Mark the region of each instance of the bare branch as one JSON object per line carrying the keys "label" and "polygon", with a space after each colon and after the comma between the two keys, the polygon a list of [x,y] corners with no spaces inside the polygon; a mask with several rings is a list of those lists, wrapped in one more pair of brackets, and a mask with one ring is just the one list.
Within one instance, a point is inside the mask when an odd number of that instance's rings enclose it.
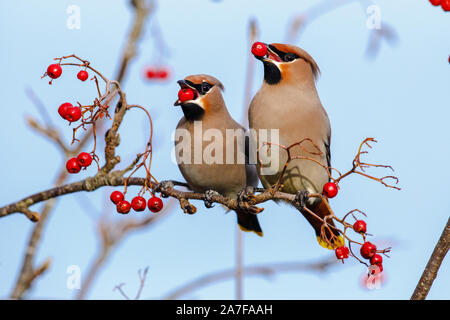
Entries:
{"label": "bare branch", "polygon": [[[278,273],[287,272],[301,272],[305,271],[324,272],[333,266],[337,266],[336,260],[327,258],[328,259],[318,262],[309,263],[301,262],[284,262],[250,266],[244,267],[242,271],[244,276],[263,276],[268,277],[273,276]],[[236,272],[235,268],[225,270],[216,272],[202,276],[188,283],[183,285],[166,295],[163,299],[170,300],[177,299],[203,287],[219,282],[227,280],[234,277]]]}
{"label": "bare branch", "polygon": [[[40,215],[29,210],[27,205],[22,211],[15,209],[19,212],[26,214],[29,219],[33,221],[39,220],[33,229],[25,251],[25,256],[22,265],[21,270],[11,296],[12,299],[21,299],[25,293],[31,286],[36,277],[31,277],[30,274],[35,274],[35,270],[33,266],[36,252],[40,242],[42,233],[47,220],[56,201],[52,199],[51,201],[47,201]],[[128,38],[126,48],[135,48],[140,38],[141,33],[140,29],[144,28],[144,21],[148,16],[148,11],[145,13],[137,7],[135,11],[136,18],[138,15],[140,19],[134,18],[132,30],[134,30]],[[116,77],[117,83],[121,82],[132,58],[129,54],[124,53],[120,65],[119,71]],[[78,154],[89,141],[95,131],[91,128],[86,131],[76,147],[72,150],[71,154]],[[55,185],[60,187],[66,180],[68,176],[66,169],[62,168],[56,180]],[[105,97],[106,104],[109,104],[117,92],[117,91],[111,93],[109,97]],[[37,102],[36,97],[27,92],[29,96],[35,103],[38,108],[43,106]],[[46,119],[46,122],[49,126],[51,123],[49,119]],[[136,52],[134,49],[133,57]],[[142,3],[142,1],[136,1]]]}
{"label": "bare branch", "polygon": [[450,246],[450,217],[439,239],[420,279],[410,300],[425,300],[431,288],[433,283],[437,276],[438,271],[445,257],[449,250]]}

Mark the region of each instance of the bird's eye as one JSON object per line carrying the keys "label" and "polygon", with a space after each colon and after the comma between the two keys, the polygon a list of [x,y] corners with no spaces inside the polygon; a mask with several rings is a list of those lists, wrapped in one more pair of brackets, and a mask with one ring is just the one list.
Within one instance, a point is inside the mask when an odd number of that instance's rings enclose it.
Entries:
{"label": "bird's eye", "polygon": [[212,85],[208,84],[210,83],[203,82],[201,85],[201,94],[205,94],[211,89]]}
{"label": "bird's eye", "polygon": [[286,62],[290,62],[295,60],[298,56],[296,54],[292,53],[286,53],[283,58],[284,61]]}

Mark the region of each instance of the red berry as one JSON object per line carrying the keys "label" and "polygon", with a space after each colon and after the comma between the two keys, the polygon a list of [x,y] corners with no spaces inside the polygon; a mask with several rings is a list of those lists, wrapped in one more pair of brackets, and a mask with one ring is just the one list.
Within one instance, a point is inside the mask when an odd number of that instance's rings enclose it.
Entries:
{"label": "red berry", "polygon": [[338,191],[337,185],[336,184],[332,182],[327,182],[323,187],[323,194],[328,198],[333,198],[337,195]]}
{"label": "red berry", "polygon": [[48,66],[47,70],[47,74],[50,78],[55,79],[60,77],[62,73],[62,69],[60,65],[58,64],[52,64]]}
{"label": "red berry", "polygon": [[357,220],[354,224],[353,227],[354,231],[358,233],[366,233],[367,229],[367,225],[366,225],[365,221],[361,220]]}
{"label": "red berry", "polygon": [[383,261],[383,259],[381,255],[377,254],[373,255],[370,259],[370,264],[372,265],[376,265],[381,266]]}
{"label": "red berry", "polygon": [[131,202],[132,209],[138,212],[146,210],[145,209],[147,204],[146,199],[140,196],[137,196],[133,198]]}
{"label": "red berry", "polygon": [[92,158],[90,154],[85,152],[83,152],[78,155],[77,160],[80,166],[83,167],[87,167],[91,164],[93,159]]}
{"label": "red berry", "polygon": [[255,42],[252,46],[251,51],[253,55],[260,57],[262,57],[266,55],[268,50],[265,44],[260,42]]}
{"label": "red berry", "polygon": [[160,69],[162,70],[158,70],[156,73],[156,77],[162,79],[166,79],[168,76],[168,71],[164,69]]}
{"label": "red berry", "polygon": [[72,158],[68,160],[66,164],[66,168],[69,173],[74,174],[80,172],[81,168],[77,160],[77,158]]}
{"label": "red berry", "polygon": [[444,11],[450,11],[450,0],[442,0],[441,2],[441,6]]}
{"label": "red berry", "polygon": [[371,269],[373,269],[369,272],[373,275],[375,275],[381,273],[383,270],[383,265],[381,264],[377,265],[375,265],[379,268],[374,267],[376,268],[372,267]]}
{"label": "red berry", "polygon": [[113,191],[110,196],[110,200],[115,204],[117,204],[121,201],[124,200],[124,196],[122,192],[118,191]]}
{"label": "red berry", "polygon": [[342,246],[335,249],[335,252],[337,259],[341,259],[341,260],[345,259],[349,257],[349,248],[345,246]]}
{"label": "red berry", "polygon": [[146,72],[146,76],[148,79],[152,79],[155,78],[156,74],[154,70],[149,68],[149,70],[148,68]]}
{"label": "red berry", "polygon": [[61,104],[59,108],[58,107],[58,112],[61,117],[65,119],[67,112],[70,109],[68,108],[72,108],[74,106],[70,103],[66,102],[66,103]]}
{"label": "red berry", "polygon": [[366,242],[361,246],[360,253],[363,258],[369,259],[375,255],[377,249],[375,245],[370,242]]}
{"label": "red berry", "polygon": [[81,109],[78,107],[71,107],[73,108],[68,108],[66,112],[66,116],[65,119],[71,122],[73,122],[77,121],[81,118],[82,114]]}
{"label": "red berry", "polygon": [[439,6],[441,4],[441,0],[430,0],[430,3],[435,6]]}
{"label": "red berry", "polygon": [[86,81],[87,80],[89,76],[87,71],[83,70],[82,70],[78,72],[77,77],[78,79],[82,81]]}
{"label": "red berry", "polygon": [[155,196],[154,196],[148,200],[148,207],[150,211],[155,212],[155,213],[160,211],[163,207],[163,203],[161,199]]}
{"label": "red berry", "polygon": [[129,213],[131,209],[131,205],[128,201],[124,200],[118,202],[116,208],[118,213],[125,214]]}
{"label": "red berry", "polygon": [[190,88],[182,88],[178,93],[178,97],[181,103],[189,100],[193,100],[196,98],[196,94],[194,90]]}

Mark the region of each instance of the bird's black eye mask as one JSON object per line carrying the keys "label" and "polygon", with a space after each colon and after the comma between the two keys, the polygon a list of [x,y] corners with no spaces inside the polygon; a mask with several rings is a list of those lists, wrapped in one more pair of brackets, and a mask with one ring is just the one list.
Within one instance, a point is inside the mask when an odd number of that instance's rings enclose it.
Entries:
{"label": "bird's black eye mask", "polygon": [[210,91],[214,85],[209,83],[205,81],[199,84],[195,84],[192,82],[188,80],[185,80],[185,83],[191,87],[196,89],[196,90],[200,95],[204,95]]}
{"label": "bird's black eye mask", "polygon": [[300,58],[297,54],[289,52],[286,53],[279,50],[274,46],[273,45],[269,45],[270,50],[277,54],[280,59],[284,62],[291,62],[299,58]]}
{"label": "bird's black eye mask", "polygon": [[[269,60],[263,60],[264,70],[264,78],[266,82],[270,85],[276,84],[280,82],[282,77],[281,72],[277,66]],[[289,52],[286,53],[279,50],[273,45],[269,45],[270,50],[278,56],[282,62],[291,62],[299,58],[300,58],[297,54]]]}

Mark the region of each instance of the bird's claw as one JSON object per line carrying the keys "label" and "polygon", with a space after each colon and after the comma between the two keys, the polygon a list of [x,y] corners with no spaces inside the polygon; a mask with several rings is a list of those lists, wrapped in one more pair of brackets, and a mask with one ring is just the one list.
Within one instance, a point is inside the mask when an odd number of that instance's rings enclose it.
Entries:
{"label": "bird's claw", "polygon": [[307,190],[302,190],[298,191],[295,197],[294,203],[301,209],[303,209],[306,205],[308,199],[309,193]]}
{"label": "bird's claw", "polygon": [[173,188],[174,186],[173,182],[169,180],[165,181],[162,181],[155,187],[154,192],[159,192],[161,193],[161,197],[166,198],[170,197],[169,196],[167,193],[167,191]]}
{"label": "bird's claw", "polygon": [[221,195],[217,192],[213,190],[206,190],[204,194],[204,204],[206,208],[211,208],[215,205],[213,205],[214,202],[212,198],[215,196],[219,196]]}
{"label": "bird's claw", "polygon": [[245,211],[250,213],[257,214],[262,211],[263,211],[263,208],[259,208],[250,203],[255,199],[254,191],[255,193],[255,188],[252,186],[246,186],[238,192],[237,197],[237,204],[238,208]]}
{"label": "bird's claw", "polygon": [[243,188],[238,192],[237,197],[238,205],[240,206],[244,203],[248,202],[255,198],[254,191],[254,187],[250,186],[247,186]]}

